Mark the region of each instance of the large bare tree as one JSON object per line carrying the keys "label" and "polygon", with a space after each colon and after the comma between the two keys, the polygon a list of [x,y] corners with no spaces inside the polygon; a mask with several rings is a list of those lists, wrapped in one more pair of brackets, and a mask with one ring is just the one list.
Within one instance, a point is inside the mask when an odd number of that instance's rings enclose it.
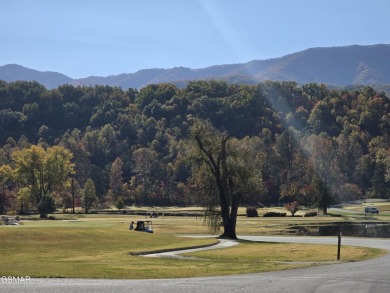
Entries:
{"label": "large bare tree", "polygon": [[211,224],[216,225],[216,219],[214,211],[218,211],[222,217],[223,229],[223,233],[219,238],[225,238],[236,239],[236,225],[238,209],[240,203],[245,196],[250,196],[253,198],[261,195],[262,187],[261,173],[256,148],[256,143],[253,139],[247,138],[240,140],[233,137],[227,132],[218,130],[208,121],[197,120],[190,129],[189,154],[194,166],[193,175],[197,186],[201,186],[201,191],[204,196],[204,202]]}

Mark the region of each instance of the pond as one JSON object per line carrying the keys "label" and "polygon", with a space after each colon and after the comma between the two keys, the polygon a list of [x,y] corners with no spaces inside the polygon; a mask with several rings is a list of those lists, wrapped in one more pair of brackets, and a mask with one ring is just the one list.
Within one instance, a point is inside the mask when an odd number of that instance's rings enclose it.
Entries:
{"label": "pond", "polygon": [[360,223],[343,222],[339,223],[335,223],[331,225],[295,226],[289,227],[289,230],[293,233],[300,235],[315,236],[337,236],[338,231],[341,231],[343,236],[362,237],[390,238],[390,224],[388,223],[377,222],[375,223],[372,222],[368,223]]}

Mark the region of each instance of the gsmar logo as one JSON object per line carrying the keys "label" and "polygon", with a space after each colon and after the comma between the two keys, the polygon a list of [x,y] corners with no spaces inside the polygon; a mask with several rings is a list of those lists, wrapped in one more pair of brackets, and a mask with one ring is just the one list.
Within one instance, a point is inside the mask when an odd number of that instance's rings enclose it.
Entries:
{"label": "gsmar logo", "polygon": [[1,283],[6,284],[23,283],[29,283],[31,280],[32,279],[28,276],[2,276],[1,279]]}

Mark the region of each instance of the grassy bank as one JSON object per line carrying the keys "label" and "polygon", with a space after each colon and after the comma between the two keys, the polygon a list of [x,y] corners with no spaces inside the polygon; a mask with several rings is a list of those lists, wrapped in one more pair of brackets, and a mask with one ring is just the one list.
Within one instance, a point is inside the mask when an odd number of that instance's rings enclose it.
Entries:
{"label": "grassy bank", "polygon": [[[19,226],[0,226],[0,250],[1,258],[0,275],[28,276],[33,277],[118,278],[166,278],[204,276],[257,272],[309,266],[336,260],[336,246],[287,244],[253,243],[243,242],[232,248],[195,253],[199,260],[185,260],[150,258],[132,255],[132,253],[198,246],[216,243],[216,238],[185,238],[176,236],[176,234],[204,234],[209,233],[200,217],[168,217],[153,219],[155,234],[128,231],[129,222],[138,220],[140,216],[112,215],[90,215],[86,216],[56,215],[57,221],[36,221],[36,216],[28,218]],[[295,218],[278,219],[248,218],[240,216],[237,228],[239,234],[260,234],[271,227],[282,226],[287,221],[295,221]],[[343,247],[343,261],[354,261],[377,256],[384,252],[375,249]],[[301,222],[304,218],[296,218]]]}

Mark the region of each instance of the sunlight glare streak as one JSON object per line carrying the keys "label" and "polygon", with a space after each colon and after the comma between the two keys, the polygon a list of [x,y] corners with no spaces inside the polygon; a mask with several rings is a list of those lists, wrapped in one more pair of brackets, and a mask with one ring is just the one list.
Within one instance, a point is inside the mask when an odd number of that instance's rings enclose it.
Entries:
{"label": "sunlight glare streak", "polygon": [[250,56],[249,52],[247,48],[242,39],[229,21],[218,9],[211,1],[201,0],[201,3],[205,11],[209,17],[215,28],[223,39],[227,44],[229,48],[238,60],[245,60],[246,56]]}

